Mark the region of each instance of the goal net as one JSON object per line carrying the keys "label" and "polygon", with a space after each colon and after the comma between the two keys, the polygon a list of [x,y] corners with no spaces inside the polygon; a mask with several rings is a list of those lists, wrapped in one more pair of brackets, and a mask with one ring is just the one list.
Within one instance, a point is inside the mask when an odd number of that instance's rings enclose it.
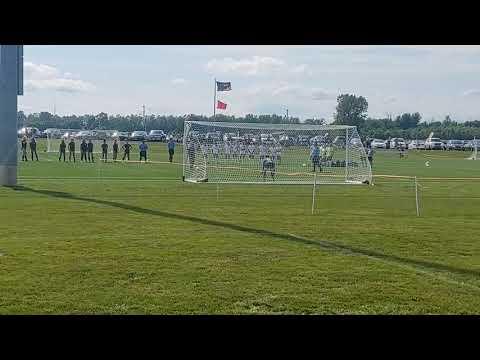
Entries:
{"label": "goal net", "polygon": [[273,124],[255,123],[238,123],[186,121],[184,127],[183,180],[191,182],[240,183],[312,184],[314,180],[319,184],[352,184],[371,183],[372,179],[371,167],[356,128],[352,126],[334,125]]}

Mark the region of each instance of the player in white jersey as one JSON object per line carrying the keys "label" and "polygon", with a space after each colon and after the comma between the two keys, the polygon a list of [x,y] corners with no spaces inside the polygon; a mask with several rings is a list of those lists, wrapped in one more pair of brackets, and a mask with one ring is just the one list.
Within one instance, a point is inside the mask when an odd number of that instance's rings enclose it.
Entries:
{"label": "player in white jersey", "polygon": [[278,143],[275,147],[275,158],[277,163],[279,164],[281,162],[282,150],[282,146],[279,144]]}
{"label": "player in white jersey", "polygon": [[230,157],[231,151],[231,147],[229,143],[227,142],[225,142],[224,147],[224,154],[226,159],[229,159]]}
{"label": "player in white jersey", "polygon": [[239,147],[238,149],[238,142],[237,144],[236,142],[232,144],[232,156],[233,158],[237,158],[238,156]]}
{"label": "player in white jersey", "polygon": [[217,144],[215,142],[212,146],[212,150],[211,148],[212,154],[214,159],[218,159],[219,153],[219,148]]}
{"label": "player in white jersey", "polygon": [[247,149],[246,150],[246,145],[242,143],[243,144],[240,144],[239,148],[240,158],[244,159],[246,155]]}
{"label": "player in white jersey", "polygon": [[208,158],[208,145],[206,144],[201,144],[200,148],[202,153],[205,158]]}
{"label": "player in white jersey", "polygon": [[263,160],[266,154],[267,154],[267,150],[265,146],[262,144],[260,144],[259,148],[259,152],[260,160]]}
{"label": "player in white jersey", "polygon": [[255,145],[251,144],[249,145],[248,146],[248,151],[249,157],[250,159],[254,159],[255,151]]}
{"label": "player in white jersey", "polygon": [[271,159],[274,161],[276,160],[275,157],[275,148],[273,144],[269,146],[268,153],[269,154]]}

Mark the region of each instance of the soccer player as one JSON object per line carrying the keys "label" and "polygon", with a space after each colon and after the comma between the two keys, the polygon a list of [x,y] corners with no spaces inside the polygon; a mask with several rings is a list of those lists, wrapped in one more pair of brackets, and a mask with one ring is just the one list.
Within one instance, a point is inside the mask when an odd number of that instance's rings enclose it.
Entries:
{"label": "soccer player", "polygon": [[226,159],[229,159],[230,157],[230,152],[231,152],[229,143],[227,142],[225,142],[224,147],[224,154]]}
{"label": "soccer player", "polygon": [[275,160],[275,148],[273,144],[271,145],[270,145],[268,149],[268,153],[270,157],[274,162]]}
{"label": "soccer player", "polygon": [[208,157],[208,145],[206,144],[201,144],[200,147],[203,155],[206,160]]}
{"label": "soccer player", "polygon": [[248,147],[249,158],[252,159],[254,159],[255,151],[255,145],[253,144],[249,144]]}
{"label": "soccer player", "polygon": [[[26,137],[23,137],[21,143],[22,157],[22,161],[28,161],[27,154],[27,141]],[[33,159],[32,160],[33,162]]]}
{"label": "soccer player", "polygon": [[116,162],[117,158],[118,151],[119,147],[116,139],[115,139],[112,147],[113,151],[113,161]]}
{"label": "soccer player", "polygon": [[238,144],[235,142],[234,142],[231,147],[232,151],[232,156],[233,158],[237,158],[238,156]]}
{"label": "soccer player", "polygon": [[320,163],[320,149],[318,145],[319,144],[315,142],[311,149],[310,157],[312,161],[313,167],[313,172],[317,171],[316,170],[317,165],[318,166],[320,171],[322,171],[322,169]]}
{"label": "soccer player", "polygon": [[66,144],[64,140],[62,139],[60,144],[59,151],[59,161],[61,161],[61,158],[63,154],[63,159],[65,163],[66,159],[65,160],[66,151]]}
{"label": "soccer player", "polygon": [[269,155],[267,154],[265,158],[262,162],[263,178],[264,182],[266,178],[267,171],[270,171],[270,174],[272,178],[272,180],[275,180],[275,162],[271,159]]}
{"label": "soccer player", "polygon": [[267,149],[266,148],[263,144],[260,144],[259,148],[259,152],[260,160],[263,160],[265,157]]}
{"label": "soccer player", "polygon": [[282,147],[279,142],[275,147],[275,158],[277,163],[280,164],[281,160],[282,152]]}
{"label": "soccer player", "polygon": [[35,137],[32,136],[30,143],[29,142],[31,153],[31,159],[33,162],[33,156],[35,153],[36,159],[36,161],[39,161],[37,151],[36,149],[37,145]]}
{"label": "soccer player", "polygon": [[69,161],[70,163],[71,159],[73,155],[73,160],[75,164],[75,143],[73,139],[73,137],[68,144],[69,152]]}
{"label": "soccer player", "polygon": [[218,159],[219,153],[219,148],[217,144],[215,142],[212,146],[212,151],[213,157],[214,159]]}
{"label": "soccer player", "polygon": [[104,138],[102,145],[101,144],[102,152],[102,157],[101,159],[106,162],[107,162],[108,146],[105,139]]}
{"label": "soccer player", "polygon": [[243,159],[245,158],[247,150],[246,149],[246,145],[242,143],[241,143],[239,147],[240,158]]}
{"label": "soccer player", "polygon": [[172,163],[173,159],[175,146],[175,142],[172,135],[169,140],[167,144],[167,146],[169,154],[169,162]]}
{"label": "soccer player", "polygon": [[130,150],[132,146],[133,145],[129,144],[128,139],[125,144],[121,147],[124,149],[124,154],[122,159],[123,161],[127,158],[128,162],[130,159]]}
{"label": "soccer player", "polygon": [[81,156],[81,161],[83,161],[87,162],[87,156],[88,146],[85,140],[86,139],[83,139],[80,146]]}
{"label": "soccer player", "polygon": [[145,161],[146,164],[147,160],[147,155],[148,145],[144,142],[146,141],[141,141],[143,142],[139,145],[140,157],[140,162],[142,161],[142,157]]}
{"label": "soccer player", "polygon": [[369,147],[367,150],[367,154],[368,160],[371,166],[373,165],[373,159],[374,151],[372,147]]}
{"label": "soccer player", "polygon": [[92,141],[90,139],[87,145],[87,147],[88,161],[93,163],[94,161],[93,152],[93,148],[94,146]]}

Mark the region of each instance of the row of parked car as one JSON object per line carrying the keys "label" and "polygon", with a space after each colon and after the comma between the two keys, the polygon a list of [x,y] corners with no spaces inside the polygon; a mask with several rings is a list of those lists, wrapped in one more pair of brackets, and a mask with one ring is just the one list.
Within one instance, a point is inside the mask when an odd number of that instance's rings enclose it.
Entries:
{"label": "row of parked car", "polygon": [[70,139],[71,138],[77,139],[98,140],[110,138],[118,139],[122,141],[128,140],[133,141],[166,141],[168,137],[163,130],[152,130],[148,133],[144,131],[122,132],[115,130],[89,130],[67,129],[47,129],[44,131],[31,127],[23,128],[18,131],[18,136],[21,137],[25,136],[30,137],[34,136],[40,138]]}
{"label": "row of parked car", "polygon": [[371,147],[378,149],[396,149],[400,148],[407,149],[436,150],[472,150],[476,147],[480,147],[480,140],[441,140],[441,139],[432,137],[432,138],[425,140],[416,140],[406,141],[402,138],[393,138],[389,140],[375,139],[371,140]]}

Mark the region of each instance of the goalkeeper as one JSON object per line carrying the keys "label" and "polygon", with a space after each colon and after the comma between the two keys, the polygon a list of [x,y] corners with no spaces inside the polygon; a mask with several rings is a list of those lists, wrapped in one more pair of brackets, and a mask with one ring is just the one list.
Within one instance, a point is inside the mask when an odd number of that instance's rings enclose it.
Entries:
{"label": "goalkeeper", "polygon": [[272,180],[275,180],[275,162],[271,159],[269,155],[267,154],[265,158],[262,162],[263,178],[264,182],[266,178],[267,171],[270,171],[270,174],[272,178]]}
{"label": "goalkeeper", "polygon": [[319,144],[315,142],[311,150],[310,156],[313,166],[313,172],[316,172],[316,168],[318,165],[319,170],[322,171],[322,169],[320,163],[320,149],[318,145]]}

